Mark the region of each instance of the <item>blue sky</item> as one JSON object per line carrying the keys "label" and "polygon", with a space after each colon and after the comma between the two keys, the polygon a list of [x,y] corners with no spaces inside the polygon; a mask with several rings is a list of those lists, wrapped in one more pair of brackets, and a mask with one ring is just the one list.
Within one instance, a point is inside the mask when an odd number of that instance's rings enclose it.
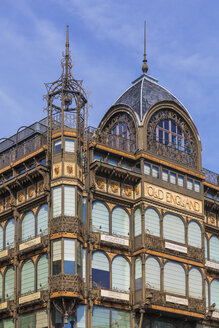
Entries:
{"label": "blue sky", "polygon": [[65,42],[66,25],[70,24],[70,47],[74,64],[73,71],[74,78],[84,80],[84,86],[90,93],[89,102],[94,106],[90,110],[89,125],[97,126],[102,116],[118,97],[141,73],[143,54],[143,23],[147,20],[147,56],[149,69],[148,74],[158,79],[160,84],[171,91],[188,109],[197,127],[201,138],[203,150],[202,155],[204,167],[219,173],[218,165],[219,159],[219,139],[217,135],[219,128],[219,106],[218,102],[219,88],[219,1],[189,0],[46,0],[0,0],[0,91],[1,137],[8,137],[16,132],[21,125],[28,125],[45,117],[43,96],[46,92],[44,82],[54,81],[61,73],[60,61]]}

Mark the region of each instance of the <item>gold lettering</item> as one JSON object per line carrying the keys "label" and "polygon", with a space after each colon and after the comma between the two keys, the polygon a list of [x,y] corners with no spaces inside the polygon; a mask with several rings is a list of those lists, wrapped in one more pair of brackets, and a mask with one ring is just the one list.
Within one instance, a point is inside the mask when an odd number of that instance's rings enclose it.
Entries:
{"label": "gold lettering", "polygon": [[166,201],[170,203],[171,201],[171,193],[170,192],[166,192]]}
{"label": "gold lettering", "polygon": [[149,186],[148,189],[148,195],[153,197],[154,193],[153,187],[151,186]]}
{"label": "gold lettering", "polygon": [[164,196],[164,194],[162,190],[160,188],[158,191],[158,198],[161,200],[163,200]]}

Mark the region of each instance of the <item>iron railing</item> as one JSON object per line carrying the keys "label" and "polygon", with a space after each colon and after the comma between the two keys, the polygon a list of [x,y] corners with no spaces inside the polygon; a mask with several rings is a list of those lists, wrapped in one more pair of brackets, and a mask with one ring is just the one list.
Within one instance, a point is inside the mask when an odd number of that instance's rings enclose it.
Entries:
{"label": "iron railing", "polygon": [[219,174],[218,174],[207,169],[203,168],[203,172],[205,175],[207,183],[208,182],[214,185],[219,186]]}

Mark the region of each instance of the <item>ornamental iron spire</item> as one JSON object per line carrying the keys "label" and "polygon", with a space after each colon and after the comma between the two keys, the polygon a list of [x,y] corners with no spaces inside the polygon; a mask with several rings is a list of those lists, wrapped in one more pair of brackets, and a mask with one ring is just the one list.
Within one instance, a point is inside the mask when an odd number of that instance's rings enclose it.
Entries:
{"label": "ornamental iron spire", "polygon": [[142,68],[143,73],[146,74],[148,70],[147,60],[146,59],[146,20],[144,23],[144,56]]}

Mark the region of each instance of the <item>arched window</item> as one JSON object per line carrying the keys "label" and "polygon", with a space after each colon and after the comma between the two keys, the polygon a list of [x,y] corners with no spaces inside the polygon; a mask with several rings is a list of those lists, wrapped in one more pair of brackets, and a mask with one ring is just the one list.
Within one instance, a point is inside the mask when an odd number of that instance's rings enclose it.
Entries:
{"label": "arched window", "polygon": [[109,265],[109,261],[107,257],[103,252],[97,251],[93,253],[92,258],[92,279],[93,283],[97,284],[99,286],[106,288],[110,288],[110,278]]}
{"label": "arched window", "polygon": [[46,253],[45,255],[41,256],[39,260],[38,259],[37,268],[37,290],[39,290],[44,289],[44,290],[48,288],[48,257]]}
{"label": "arched window", "polygon": [[13,267],[9,267],[6,272],[5,275],[5,299],[12,300],[14,299],[14,271]]}
{"label": "arched window", "polygon": [[210,305],[211,304],[215,303],[216,304],[215,309],[218,310],[219,310],[219,281],[218,279],[214,279],[211,283],[210,292],[211,297],[210,301]]}
{"label": "arched window", "polygon": [[200,227],[199,224],[194,221],[190,221],[188,227],[188,241],[189,245],[199,248],[203,247],[202,246],[202,232]]}
{"label": "arched window", "polygon": [[29,211],[24,217],[22,221],[22,241],[26,241],[27,240],[35,237],[35,219],[34,215],[32,211]]}
{"label": "arched window", "polygon": [[14,246],[14,220],[13,218],[9,220],[6,225],[5,232],[5,240],[6,248],[13,248]]}
{"label": "arched window", "polygon": [[146,259],[145,270],[145,276],[146,288],[152,288],[150,289],[160,290],[161,271],[159,262],[153,257],[149,257]]}
{"label": "arched window", "polygon": [[0,251],[3,250],[3,229],[1,225],[0,226]]}
{"label": "arched window", "polygon": [[95,201],[92,205],[92,221],[93,231],[100,231],[109,233],[109,213],[108,209],[104,203],[99,201]]}
{"label": "arched window", "polygon": [[213,235],[213,237],[212,235],[209,241],[209,256],[210,260],[216,261],[219,262],[219,238],[217,236]]}
{"label": "arched window", "polygon": [[124,291],[129,292],[130,284],[130,267],[129,263],[126,259],[121,256],[117,256],[113,259],[112,266],[112,288],[120,291]]}
{"label": "arched window", "polygon": [[32,261],[31,260],[27,260],[29,261],[25,262],[22,268],[21,273],[21,295],[22,295],[33,292],[34,290],[34,265]]}
{"label": "arched window", "polygon": [[138,208],[135,210],[134,217],[134,233],[135,237],[141,234],[141,210],[142,209]]}
{"label": "arched window", "polygon": [[203,281],[201,272],[197,269],[195,268],[191,268],[189,272],[189,296],[193,298],[202,299],[203,297]]}
{"label": "arched window", "polygon": [[206,236],[205,237],[205,258],[208,259],[208,240]]}
{"label": "arched window", "polygon": [[164,266],[164,291],[170,293],[176,294],[184,296],[186,295],[186,277],[184,268],[180,264],[173,262],[166,262]]}
{"label": "arched window", "polygon": [[1,272],[0,274],[0,302],[2,302],[3,298],[3,280]]}
{"label": "arched window", "polygon": [[45,204],[40,207],[40,208],[37,215],[37,235],[46,235],[48,232],[48,206],[49,205]]}
{"label": "arched window", "polygon": [[143,289],[142,288],[142,261],[140,257],[138,257],[135,261],[135,290]]}
{"label": "arched window", "polygon": [[164,229],[164,238],[170,240],[182,243],[185,243],[185,227],[183,222],[181,218],[180,217],[173,214],[166,214],[164,217],[163,223]]}
{"label": "arched window", "polygon": [[129,216],[126,211],[122,208],[121,207],[117,207],[113,209],[112,214],[112,233],[115,234],[123,236],[129,236]]}
{"label": "arched window", "polygon": [[160,218],[158,214],[154,209],[150,208],[149,208],[145,210],[145,232],[148,234],[156,236],[160,236]]}

